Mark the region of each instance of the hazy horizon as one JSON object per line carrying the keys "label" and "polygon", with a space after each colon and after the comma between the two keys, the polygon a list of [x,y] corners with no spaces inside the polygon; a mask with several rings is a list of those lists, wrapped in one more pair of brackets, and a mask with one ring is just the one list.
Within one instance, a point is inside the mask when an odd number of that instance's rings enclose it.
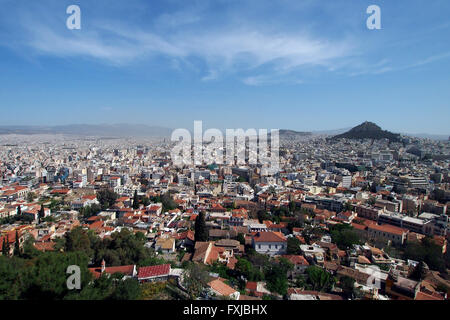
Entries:
{"label": "hazy horizon", "polygon": [[353,127],[368,120],[392,132],[422,133],[447,135],[450,114],[450,44],[447,40],[450,29],[448,16],[450,1],[438,0],[424,4],[421,0],[377,1],[381,11],[381,30],[369,30],[366,25],[368,6],[374,3],[370,0],[351,2],[345,0],[327,1],[237,1],[157,0],[105,1],[76,1],[81,11],[81,30],[70,30],[66,27],[67,7],[74,4],[72,0],[1,1],[0,17],[0,109],[4,115],[0,121],[1,125],[66,125],[74,123],[145,123],[173,128],[191,127],[194,120],[201,120],[210,128],[278,128],[302,131],[319,131]]}
{"label": "hazy horizon", "polygon": [[[178,128],[173,128],[159,124],[147,124],[141,123],[121,122],[115,123],[78,123],[60,124],[54,125],[50,124],[46,125],[15,125],[11,124],[7,125],[0,124],[0,128],[15,128],[19,127],[38,128],[53,128],[60,127],[83,126],[104,126],[108,127],[124,125],[125,126],[146,126],[154,129],[158,128],[166,130],[174,130]],[[350,127],[342,128],[317,128],[313,130],[306,130],[299,128],[280,128],[268,127],[270,128],[255,127],[255,129],[270,129],[289,130],[299,132],[303,132],[315,134],[333,134],[342,133],[351,129],[361,124],[361,122]],[[443,138],[450,136],[450,134],[440,133],[442,134],[431,134],[427,132],[403,132],[387,129],[378,123],[375,123],[380,126],[382,130],[386,130],[395,133],[420,136],[418,135],[433,136]],[[224,126],[216,128],[221,130],[230,129],[236,129],[239,127],[227,126]],[[187,123],[183,128],[193,131],[193,123]],[[213,127],[203,123],[203,131]],[[244,125],[243,129],[248,129],[253,127],[245,127]]]}

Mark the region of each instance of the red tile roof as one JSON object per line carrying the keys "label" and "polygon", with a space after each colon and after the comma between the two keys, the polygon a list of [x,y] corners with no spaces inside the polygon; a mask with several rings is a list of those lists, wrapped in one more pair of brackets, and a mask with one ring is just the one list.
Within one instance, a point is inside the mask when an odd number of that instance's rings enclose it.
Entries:
{"label": "red tile roof", "polygon": [[71,191],[68,189],[55,189],[50,192],[53,194],[67,194]]}
{"label": "red tile roof", "polygon": [[298,265],[309,266],[309,264],[308,262],[303,256],[299,255],[284,255],[281,257],[285,258],[295,265]]}
{"label": "red tile roof", "polygon": [[87,196],[83,196],[82,199],[90,200],[94,200],[98,197],[95,195],[85,195]]}
{"label": "red tile roof", "polygon": [[221,295],[225,296],[229,296],[237,291],[219,279],[215,279],[208,283],[208,284],[213,290],[217,292]]}
{"label": "red tile roof", "polygon": [[[121,273],[125,275],[132,276],[135,266],[133,265],[128,265],[126,266],[125,266],[106,267],[104,273],[109,274]],[[99,278],[100,277],[102,273],[101,271],[101,267],[98,267],[94,268],[89,268],[89,271],[93,274],[95,278]]]}
{"label": "red tile roof", "polygon": [[54,242],[37,242],[33,244],[35,245],[34,246],[37,250],[42,251],[54,251],[54,246],[57,244]]}
{"label": "red tile roof", "polygon": [[257,289],[257,282],[248,281],[246,284],[246,290],[252,291],[256,291]]}
{"label": "red tile roof", "polygon": [[419,291],[416,295],[415,300],[444,300],[444,298],[437,295],[433,295],[422,292]]}
{"label": "red tile roof", "polygon": [[89,225],[89,229],[94,230],[96,230],[102,227],[103,227],[104,222],[102,221],[95,221],[95,222]]}
{"label": "red tile roof", "polygon": [[155,277],[163,276],[167,275],[168,276],[170,272],[170,264],[163,264],[165,265],[160,265],[144,267],[139,268],[138,275],[138,279],[145,279]]}
{"label": "red tile roof", "polygon": [[407,233],[408,231],[409,230],[405,229],[391,225],[385,224],[383,225],[373,224],[368,228],[371,229],[392,234],[401,235]]}
{"label": "red tile roof", "polygon": [[283,234],[279,232],[259,232],[253,238],[255,242],[285,242],[287,241]]}

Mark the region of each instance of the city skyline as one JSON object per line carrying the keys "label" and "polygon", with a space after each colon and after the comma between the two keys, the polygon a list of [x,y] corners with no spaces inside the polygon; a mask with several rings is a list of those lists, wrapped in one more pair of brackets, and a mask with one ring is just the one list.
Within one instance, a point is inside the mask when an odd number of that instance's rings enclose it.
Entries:
{"label": "city skyline", "polygon": [[[162,125],[148,125],[141,123],[95,123],[91,124],[83,123],[71,123],[66,125],[47,126],[43,125],[0,125],[0,134],[6,135],[10,134],[23,135],[57,134],[70,135],[93,136],[108,136],[144,138],[147,137],[170,137],[175,129],[185,129],[192,133],[194,129],[194,123],[187,124],[182,128],[172,128]],[[227,128],[223,126],[220,128],[212,128],[206,124],[203,130],[214,129],[221,131],[229,129],[233,130],[242,129],[246,130],[253,129],[279,130],[280,134],[296,133],[301,135],[306,134],[311,137],[316,136],[327,136],[331,137],[350,131],[352,127],[342,128],[317,129],[309,131],[303,130],[293,130],[289,128],[252,128],[248,127],[238,128]],[[437,140],[448,140],[450,136],[443,134],[430,134],[426,132],[396,132],[395,130],[391,133],[407,136],[426,139]],[[364,121],[363,123],[353,127],[357,127],[366,123],[373,123],[370,121]]]}
{"label": "city skyline", "polygon": [[[366,9],[373,1],[348,2],[282,1],[282,5],[267,1],[217,1],[208,4],[198,1],[154,1],[150,3],[134,0],[126,3],[98,1],[94,4],[84,1],[45,1],[35,4],[24,1],[1,1],[0,26],[1,110],[8,115],[0,121],[0,125],[51,125],[117,123],[142,123],[183,129],[199,119],[212,128],[232,127],[276,128],[303,131],[331,130],[352,127],[366,121],[372,121],[389,131],[412,134],[421,133],[448,135],[450,46],[444,39],[450,28],[445,9],[450,7],[449,2],[437,1],[422,7],[420,1],[397,2],[377,1],[381,9],[382,30],[368,30]],[[66,25],[66,7],[75,3],[81,7],[81,30],[67,30]]]}

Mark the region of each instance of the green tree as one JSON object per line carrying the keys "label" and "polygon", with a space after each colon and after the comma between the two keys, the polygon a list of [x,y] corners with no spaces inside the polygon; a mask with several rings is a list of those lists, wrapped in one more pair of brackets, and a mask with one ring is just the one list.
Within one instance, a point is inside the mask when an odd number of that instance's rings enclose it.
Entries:
{"label": "green tree", "polygon": [[312,290],[316,291],[327,292],[331,290],[335,282],[335,280],[330,273],[325,270],[322,268],[315,266],[311,266],[306,269],[306,272],[308,276],[308,282],[311,286]]}
{"label": "green tree", "polygon": [[296,287],[306,289],[310,289],[310,287],[308,283],[307,284],[307,279],[305,275],[301,274],[296,277],[295,282]]}
{"label": "green tree", "polygon": [[36,198],[36,194],[33,192],[29,192],[27,195],[27,202],[31,203]]}
{"label": "green tree", "polygon": [[288,224],[287,228],[291,234],[293,232],[293,228],[303,228],[306,217],[303,213],[300,213],[295,215],[295,219],[291,220]]}
{"label": "green tree", "polygon": [[24,287],[24,265],[25,261],[22,259],[17,259],[16,257],[8,258],[4,255],[0,257],[0,300],[16,300],[20,299],[21,293]]}
{"label": "green tree", "polygon": [[44,205],[41,205],[40,209],[38,213],[38,223],[41,223],[41,221],[44,217],[45,219],[45,210]]}
{"label": "green tree", "polygon": [[287,272],[292,271],[293,266],[287,259],[281,258],[282,259],[272,261],[265,269],[265,276],[267,287],[271,292],[275,292],[284,296],[287,292],[288,285]]}
{"label": "green tree", "polygon": [[245,237],[243,233],[240,233],[238,234],[236,239],[241,243],[239,244],[245,245]]}
{"label": "green tree", "polygon": [[137,190],[135,190],[133,199],[133,203],[132,205],[133,209],[138,209],[139,207],[139,201],[138,197]]}
{"label": "green tree", "polygon": [[200,212],[197,217],[195,221],[195,233],[194,238],[195,236],[195,241],[207,241],[208,239],[208,231],[206,225],[204,212]]}
{"label": "green tree", "polygon": [[210,278],[209,274],[205,266],[198,264],[194,263],[190,263],[185,269],[183,276],[183,285],[192,300],[200,296],[205,289]]}
{"label": "green tree", "polygon": [[79,227],[78,226],[65,234],[65,251],[72,252],[78,251],[85,252],[90,256],[92,255],[91,244],[89,237],[86,231]]}
{"label": "green tree", "polygon": [[23,246],[22,253],[21,257],[27,259],[33,259],[37,257],[42,253],[34,247],[34,238],[32,237],[28,237],[24,242]]}
{"label": "green tree", "polygon": [[296,203],[294,201],[290,201],[289,204],[289,209],[291,213],[295,212],[296,208]]}
{"label": "green tree", "polygon": [[265,220],[266,220],[270,219],[270,215],[266,212],[268,211],[263,210],[259,210],[257,213],[257,216],[260,223],[261,223]]}
{"label": "green tree", "polygon": [[163,295],[167,285],[167,283],[165,282],[146,282],[141,285],[141,299],[144,300],[158,300],[158,298],[162,293]]}
{"label": "green tree", "polygon": [[422,261],[420,261],[413,270],[410,276],[411,278],[415,280],[420,281],[425,278],[425,277],[427,273],[424,266],[424,262]]}
{"label": "green tree", "polygon": [[25,268],[19,272],[23,275],[21,298],[28,300],[33,299],[56,300],[63,299],[71,292],[67,287],[67,269],[69,265],[76,265],[80,267],[81,275],[81,288],[87,286],[91,280],[92,276],[87,267],[88,263],[88,258],[83,252],[70,252],[66,253],[56,252],[46,252],[40,254],[30,265],[24,264]]}
{"label": "green tree", "polygon": [[372,193],[376,193],[377,192],[377,188],[378,186],[376,182],[373,182],[371,185],[370,190]]}
{"label": "green tree", "polygon": [[9,256],[9,248],[8,248],[9,246],[7,240],[7,236],[5,236],[4,238],[3,236],[2,251],[2,255],[5,257]]}
{"label": "green tree", "polygon": [[145,206],[147,206],[151,203],[149,198],[147,197],[143,197],[142,200],[142,204]]}
{"label": "green tree", "polygon": [[339,278],[339,285],[343,292],[346,297],[350,299],[354,297],[355,293],[355,279],[352,278],[347,276],[343,276]]}
{"label": "green tree", "polygon": [[144,246],[146,239],[141,232],[135,234],[126,229],[124,229],[119,232],[113,233],[110,238],[101,239],[93,233],[88,233],[88,236],[93,254],[92,253],[94,265],[100,265],[101,261],[104,260],[108,266],[112,266],[136,264],[139,266],[146,266],[162,264],[166,263],[166,261],[158,256],[155,255],[154,251]]}
{"label": "green tree", "polygon": [[114,204],[118,197],[118,195],[113,191],[109,189],[103,189],[97,193],[97,198],[102,208],[102,210],[105,210],[109,208]]}
{"label": "green tree", "polygon": [[176,209],[178,206],[175,201],[171,197],[169,192],[166,192],[161,198],[161,202],[163,206],[163,208],[162,208],[164,212],[168,212],[167,211]]}
{"label": "green tree", "polygon": [[264,276],[262,272],[257,268],[254,267],[252,263],[248,260],[244,258],[238,258],[238,261],[235,266],[235,271],[239,273],[245,277],[248,281],[258,281],[263,280]]}
{"label": "green tree", "polygon": [[254,267],[257,268],[262,271],[266,266],[270,264],[270,260],[268,256],[264,254],[261,254],[255,251],[254,249],[250,248],[247,252],[247,257]]}
{"label": "green tree", "polygon": [[352,211],[353,209],[353,205],[349,202],[345,202],[344,207],[344,211]]}
{"label": "green tree", "polygon": [[330,227],[330,231],[332,240],[339,248],[344,250],[349,248],[356,244],[360,244],[360,239],[358,234],[354,231],[352,226],[347,224],[338,224]]}
{"label": "green tree", "polygon": [[296,255],[300,253],[300,240],[295,237],[289,237],[287,241],[287,254],[289,254]]}
{"label": "green tree", "polygon": [[408,243],[405,249],[403,258],[418,261],[424,261],[428,266],[432,270],[440,271],[441,272],[445,272],[446,270],[445,258],[442,252],[442,248],[435,243],[432,238],[426,237],[419,243]]}
{"label": "green tree", "polygon": [[14,252],[14,256],[20,256],[21,252],[20,249],[20,245],[18,231],[16,231],[15,237]]}
{"label": "green tree", "polygon": [[124,301],[125,300],[136,300],[140,298],[141,294],[141,288],[137,279],[127,278],[129,279],[121,280],[117,281],[116,284],[113,294],[111,295],[111,299]]}
{"label": "green tree", "polygon": [[92,205],[84,207],[80,209],[80,213],[84,218],[88,218],[98,214],[102,209],[101,205],[97,204],[92,204]]}

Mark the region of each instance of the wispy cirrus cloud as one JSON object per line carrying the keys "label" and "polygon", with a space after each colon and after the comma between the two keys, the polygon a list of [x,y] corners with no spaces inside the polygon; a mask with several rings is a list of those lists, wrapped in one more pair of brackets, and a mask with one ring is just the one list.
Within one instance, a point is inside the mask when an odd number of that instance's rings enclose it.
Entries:
{"label": "wispy cirrus cloud", "polygon": [[[277,83],[301,83],[305,80],[302,70],[316,68],[320,72],[338,72],[347,76],[355,76],[367,74],[377,75],[401,69],[421,66],[448,57],[444,55],[437,55],[421,61],[405,61],[404,66],[379,56],[371,56],[370,52],[376,45],[367,46],[360,36],[348,36],[348,34],[322,33],[313,32],[306,21],[302,26],[305,28],[292,27],[292,21],[283,21],[264,23],[246,18],[252,10],[242,13],[234,13],[229,16],[219,10],[208,10],[208,5],[196,1],[194,6],[188,6],[171,11],[161,11],[152,16],[151,23],[134,22],[133,20],[112,18],[106,15],[90,19],[83,23],[82,30],[66,30],[64,20],[65,16],[38,7],[24,8],[19,12],[11,7],[7,15],[0,14],[0,26],[4,27],[5,32],[0,31],[0,44],[34,55],[67,58],[85,58],[120,67],[137,64],[143,64],[154,59],[163,58],[169,60],[168,67],[181,72],[195,69],[201,81],[212,81],[228,75],[236,76],[245,84],[252,86]],[[306,11],[315,1],[301,3],[301,12]],[[142,2],[134,0],[134,4],[138,10],[145,11]],[[218,17],[226,22],[222,25],[213,21]],[[36,10],[40,13],[41,19],[34,18]]]}
{"label": "wispy cirrus cloud", "polygon": [[435,54],[425,58],[421,58],[415,61],[407,63],[398,64],[388,60],[384,59],[374,64],[364,64],[359,66],[359,70],[348,74],[353,77],[363,75],[378,75],[390,72],[396,72],[416,68],[420,67],[443,60],[450,58],[450,52],[442,52],[444,53]]}
{"label": "wispy cirrus cloud", "polygon": [[242,79],[242,82],[247,85],[252,86],[259,86],[279,84],[302,84],[305,82],[302,80],[295,76],[273,75],[268,76],[266,75],[258,75],[256,76],[250,76]]}
{"label": "wispy cirrus cloud", "polygon": [[302,66],[331,65],[334,60],[347,56],[351,53],[352,45],[344,41],[332,41],[315,38],[307,35],[287,34],[283,33],[273,34],[267,34],[248,28],[229,30],[197,32],[186,32],[180,31],[164,36],[148,31],[104,24],[93,31],[68,33],[64,30],[60,32],[43,25],[30,27],[27,31],[27,35],[21,44],[38,54],[50,55],[60,57],[85,57],[92,58],[116,65],[124,65],[150,58],[154,56],[164,56],[177,59],[199,59],[207,65],[208,71],[203,79],[212,79],[223,73],[235,71],[256,69],[264,65],[269,65],[269,72],[286,72]]}
{"label": "wispy cirrus cloud", "polygon": [[[307,32],[290,32],[276,26],[263,30],[250,22],[205,28],[205,7],[200,5],[192,9],[180,10],[170,13],[163,13],[156,16],[151,24],[136,24],[130,21],[120,21],[103,18],[90,21],[87,27],[83,22],[81,30],[67,30],[61,19],[46,12],[41,14],[46,19],[36,19],[31,12],[22,11],[16,18],[9,21],[14,24],[15,42],[0,40],[1,44],[36,55],[66,58],[87,58],[120,67],[148,61],[154,58],[168,58],[174,68],[181,71],[184,65],[200,65],[201,73],[199,77],[203,82],[217,79],[224,75],[238,75],[242,72],[248,73],[254,72],[255,80],[261,72],[266,81],[270,82],[270,77],[278,77],[303,67],[320,66],[331,66],[338,60],[351,54],[354,45],[344,39],[329,39],[312,35]],[[243,83],[253,82],[248,80]]]}

